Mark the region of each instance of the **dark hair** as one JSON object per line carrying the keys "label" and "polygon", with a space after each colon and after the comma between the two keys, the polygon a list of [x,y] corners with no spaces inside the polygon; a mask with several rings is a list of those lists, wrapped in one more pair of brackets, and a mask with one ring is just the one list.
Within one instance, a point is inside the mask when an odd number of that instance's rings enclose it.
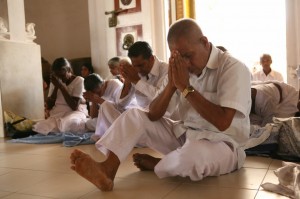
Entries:
{"label": "dark hair", "polygon": [[225,47],[221,46],[216,46],[216,48],[217,48],[224,52],[227,52],[227,49]]}
{"label": "dark hair", "polygon": [[97,74],[94,73],[89,75],[84,79],[84,86],[86,91],[90,91],[94,90],[100,83],[100,85],[103,84],[104,80]]}
{"label": "dark hair", "polygon": [[90,73],[94,73],[94,71],[93,67],[91,63],[86,62],[86,64],[85,62],[82,66],[86,67]]}
{"label": "dark hair", "polygon": [[69,71],[72,72],[71,64],[70,63],[66,58],[62,57],[60,58],[58,58],[53,62],[52,67],[52,71],[56,71],[60,70],[65,67],[68,68]]}
{"label": "dark hair", "polygon": [[144,59],[149,59],[153,54],[151,53],[153,53],[152,49],[148,43],[144,41],[138,41],[131,45],[128,51],[128,57],[132,58],[133,57],[137,57],[141,55],[142,55]]}
{"label": "dark hair", "polygon": [[118,63],[119,65],[120,59],[121,61],[120,57],[115,57],[111,58],[108,62],[108,65],[111,65],[115,67],[117,66]]}

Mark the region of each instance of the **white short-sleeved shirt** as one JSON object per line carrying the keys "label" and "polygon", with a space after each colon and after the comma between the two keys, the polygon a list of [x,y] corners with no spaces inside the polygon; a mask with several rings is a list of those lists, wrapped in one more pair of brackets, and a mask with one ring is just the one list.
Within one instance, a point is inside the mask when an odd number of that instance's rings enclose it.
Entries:
{"label": "white short-sleeved shirt", "polygon": [[136,84],[132,84],[131,90],[127,96],[119,101],[124,106],[129,103],[135,98],[137,105],[143,108],[148,108],[149,105],[153,99],[154,99],[163,83],[164,79],[167,75],[168,71],[168,64],[161,61],[156,57],[154,56],[155,61],[154,62],[153,66],[149,74],[148,75],[148,79],[144,76],[140,76],[140,80]]}
{"label": "white short-sleeved shirt", "polygon": [[[266,82],[252,82],[252,88],[255,88],[257,92],[255,99],[255,114],[250,113],[250,118],[251,124],[255,124],[257,125],[264,126],[268,123],[272,122],[273,117],[293,117],[298,110],[297,106],[299,94],[297,90],[293,87],[289,85],[282,82],[276,81],[268,81]],[[280,93],[279,89],[274,85],[276,84],[280,86],[282,94],[282,100],[280,103]]]}
{"label": "white short-sleeved shirt", "polygon": [[[247,67],[238,60],[234,58],[228,53],[224,53],[212,45],[212,50],[207,65],[203,70],[201,76],[190,75],[190,83],[194,88],[196,90],[208,100],[213,103],[221,106],[231,108],[237,111],[229,128],[222,132],[220,132],[217,128],[202,117],[189,103],[184,97],[175,93],[173,97],[177,98],[177,100],[173,98],[172,103],[173,108],[178,109],[181,122],[177,123],[174,127],[174,132],[177,138],[185,132],[187,139],[207,139],[213,141],[223,141],[228,143],[239,152],[238,158],[239,168],[241,167],[245,158],[245,153],[240,147],[248,140],[250,132],[250,126],[249,115],[251,107],[251,91],[250,82],[251,76]],[[174,106],[174,101],[177,101],[177,106]]]}
{"label": "white short-sleeved shirt", "polygon": [[[84,80],[82,77],[78,76],[68,85],[66,85],[66,84],[62,82],[62,84],[66,89],[69,94],[73,97],[77,97],[81,99],[83,99],[83,92],[85,92],[84,85]],[[55,103],[55,105],[50,112],[50,115],[58,113],[63,112],[73,111],[69,106],[65,100],[65,99],[60,89],[58,89],[57,96]],[[86,104],[80,104],[78,108],[78,111],[84,112],[87,116],[87,111]],[[54,85],[51,83],[49,88],[49,92],[48,97],[50,97],[51,96],[54,89]]]}
{"label": "white short-sleeved shirt", "polygon": [[264,81],[262,82],[266,81],[275,80],[282,82],[284,81],[282,75],[278,72],[274,70],[270,70],[272,71],[267,75],[262,71],[264,70],[261,70],[253,74],[252,78],[254,78],[251,80],[256,81]]}
{"label": "white short-sleeved shirt", "polygon": [[121,106],[124,104],[119,104],[119,100],[123,86],[123,84],[120,80],[116,79],[111,79],[106,81],[107,82],[107,86],[104,93],[102,97],[104,100],[112,103],[116,105],[117,105],[118,109],[123,111],[124,110],[129,107],[133,107],[136,106],[136,102],[135,99],[131,100],[129,104],[126,104],[126,106]]}
{"label": "white short-sleeved shirt", "polygon": [[123,83],[117,79],[111,79],[106,81],[107,86],[104,93],[102,97],[104,100],[109,101],[115,103],[116,103],[118,98],[120,94],[120,90],[122,89]]}

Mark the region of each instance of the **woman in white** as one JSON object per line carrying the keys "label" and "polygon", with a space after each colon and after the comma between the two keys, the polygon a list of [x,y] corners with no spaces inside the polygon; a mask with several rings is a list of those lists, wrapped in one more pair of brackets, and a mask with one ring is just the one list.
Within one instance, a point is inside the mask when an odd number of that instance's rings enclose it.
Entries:
{"label": "woman in white", "polygon": [[50,116],[48,119],[38,122],[33,128],[34,131],[46,135],[50,132],[85,132],[85,124],[86,118],[88,114],[84,98],[83,99],[84,86],[83,84],[84,80],[82,77],[76,76],[72,73],[72,69],[69,61],[65,58],[57,58],[53,63],[52,68],[51,85],[50,83],[49,94],[47,100],[47,107],[50,111]]}

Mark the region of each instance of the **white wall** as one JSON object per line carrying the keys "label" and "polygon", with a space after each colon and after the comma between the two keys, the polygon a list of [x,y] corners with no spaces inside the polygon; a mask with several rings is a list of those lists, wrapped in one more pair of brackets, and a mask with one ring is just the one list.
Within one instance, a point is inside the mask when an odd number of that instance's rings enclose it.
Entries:
{"label": "white wall", "polygon": [[39,45],[22,43],[7,41],[0,41],[0,47],[1,51],[0,56],[0,74],[2,102],[2,110],[9,110],[17,114],[33,119],[41,119],[44,117],[44,113],[43,106],[44,108],[43,97],[42,78],[40,54],[40,49]]}
{"label": "white wall", "polygon": [[[116,37],[115,28],[108,28],[108,19],[110,16],[105,15],[104,12],[114,10],[114,1],[96,0],[89,0],[89,9],[90,31],[92,58],[93,64],[97,72],[104,77],[108,76],[109,74],[108,66],[106,65],[108,60],[117,55],[116,42]],[[142,11],[118,16],[118,23],[117,27],[122,27],[142,24],[143,28],[143,40],[148,42],[152,47],[155,55],[156,55],[161,59],[166,61],[166,35],[164,11],[164,0],[158,0],[153,1],[145,0],[141,0],[142,7]]]}
{"label": "white wall", "polygon": [[32,22],[36,24],[35,28],[37,37],[35,42],[41,45],[41,54],[51,63],[58,57],[74,58],[85,57],[91,57],[90,46],[90,40],[88,14],[88,4],[87,0],[25,0],[25,9],[26,23]]}

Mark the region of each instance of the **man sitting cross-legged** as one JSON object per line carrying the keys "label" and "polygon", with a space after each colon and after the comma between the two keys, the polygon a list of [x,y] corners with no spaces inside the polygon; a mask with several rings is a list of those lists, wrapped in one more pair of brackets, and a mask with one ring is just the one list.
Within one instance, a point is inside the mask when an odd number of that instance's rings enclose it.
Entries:
{"label": "man sitting cross-legged", "polygon": [[[97,148],[108,157],[104,162],[97,162],[88,155],[78,150],[74,151],[71,155],[71,168],[103,191],[109,191],[113,189],[115,175],[121,162],[125,160],[136,144],[143,144],[165,155],[162,159],[157,158],[144,154],[135,154],[133,157],[135,165],[142,170],[153,170],[159,178],[174,176],[190,177],[193,181],[200,180],[207,176],[216,176],[228,173],[240,168],[244,164],[245,154],[240,146],[246,142],[249,136],[249,114],[251,106],[250,89],[250,73],[246,66],[229,54],[221,51],[214,47],[202,33],[201,29],[193,19],[182,19],[171,26],[168,35],[168,42],[171,53],[169,64],[168,81],[160,95],[154,99],[149,108],[149,112],[135,108],[124,112],[113,124],[96,144]],[[178,109],[181,121],[175,122],[163,117],[168,108]],[[177,102],[177,106],[169,106],[171,99]]]}

